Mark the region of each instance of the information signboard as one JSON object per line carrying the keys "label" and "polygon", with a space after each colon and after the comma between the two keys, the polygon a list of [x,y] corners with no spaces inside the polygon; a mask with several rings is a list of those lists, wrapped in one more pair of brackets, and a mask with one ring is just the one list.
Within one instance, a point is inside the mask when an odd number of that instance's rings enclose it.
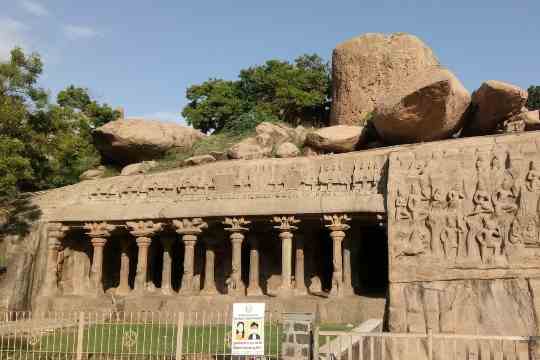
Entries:
{"label": "information signboard", "polygon": [[233,314],[231,344],[231,349],[232,355],[264,355],[264,325],[265,303],[233,303]]}

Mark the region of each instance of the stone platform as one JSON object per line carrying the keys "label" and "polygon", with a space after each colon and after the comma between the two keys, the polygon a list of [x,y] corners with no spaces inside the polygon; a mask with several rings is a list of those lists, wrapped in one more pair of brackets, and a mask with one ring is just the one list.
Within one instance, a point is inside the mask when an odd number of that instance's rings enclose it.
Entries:
{"label": "stone platform", "polygon": [[[235,297],[226,295],[212,296],[178,296],[148,295],[143,297],[139,296],[128,296],[122,299],[114,298],[107,296],[96,297],[80,296],[62,296],[48,299],[48,309],[52,311],[64,312],[69,311],[93,311],[97,312],[122,311],[130,312],[147,311],[179,312],[220,313],[228,313],[233,302],[266,302],[267,311],[278,314],[284,312],[309,312],[318,313],[321,323],[347,323],[358,324],[370,318],[382,318],[385,306],[385,299],[383,295],[370,297],[366,296],[349,296],[338,298],[327,298],[315,296],[297,296],[289,298],[282,298],[265,296],[255,297]],[[47,304],[42,303],[40,307]]]}

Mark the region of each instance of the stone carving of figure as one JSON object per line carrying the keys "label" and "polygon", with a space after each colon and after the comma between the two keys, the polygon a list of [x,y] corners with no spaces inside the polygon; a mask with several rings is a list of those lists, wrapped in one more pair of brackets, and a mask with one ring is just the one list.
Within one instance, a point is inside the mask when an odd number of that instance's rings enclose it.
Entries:
{"label": "stone carving of figure", "polygon": [[425,253],[425,252],[429,245],[429,236],[426,229],[422,227],[416,226],[409,232],[400,232],[398,235],[401,240],[400,243],[401,243],[399,252],[397,256],[413,256]]}
{"label": "stone carving of figure", "polygon": [[309,167],[304,170],[307,170],[302,173],[302,178],[301,183],[303,184],[304,188],[310,191],[314,191],[316,190],[317,182],[317,171],[312,168],[313,167]]}
{"label": "stone carving of figure", "polygon": [[353,190],[354,190],[363,194],[368,194],[375,193],[377,185],[378,179],[378,172],[376,164],[371,160],[365,161],[355,161],[354,165],[353,176]]}
{"label": "stone carving of figure", "polygon": [[424,205],[425,205],[418,184],[411,184],[411,190],[407,202],[407,208],[411,215],[412,219],[416,221],[425,219],[427,215],[427,212]]}
{"label": "stone carving of figure", "polygon": [[441,233],[441,241],[443,245],[445,254],[447,259],[451,261],[455,260],[457,256],[458,247],[463,229],[460,229],[459,225],[455,218],[447,217],[446,224]]}
{"label": "stone carving of figure", "polygon": [[538,227],[538,223],[536,219],[530,215],[526,217],[516,217],[512,223],[509,236],[509,243],[516,245],[540,246]]}
{"label": "stone carving of figure", "polygon": [[502,244],[502,236],[501,232],[497,223],[494,219],[489,218],[488,216],[484,216],[482,222],[483,220],[483,229],[476,235],[476,239],[480,247],[481,258],[483,263],[490,263],[494,262],[497,256],[501,254]]}
{"label": "stone carving of figure", "polygon": [[517,194],[515,193],[515,189],[513,189],[513,180],[509,177],[505,177],[501,185],[495,192],[492,197],[492,202],[493,200],[495,214],[498,216],[507,215],[514,215],[518,208],[517,201]]}
{"label": "stone carving of figure", "polygon": [[479,179],[477,186],[477,190],[476,191],[473,198],[473,202],[475,206],[474,213],[493,213],[493,207],[491,197],[487,188],[487,185],[483,179]]}
{"label": "stone carving of figure", "polygon": [[530,169],[526,177],[526,186],[528,190],[532,192],[536,192],[540,191],[540,171],[538,168],[538,162],[536,161],[532,161],[530,165]]}
{"label": "stone carving of figure", "polygon": [[395,218],[397,221],[402,220],[409,220],[411,217],[407,209],[407,197],[405,196],[400,188],[398,188],[395,203]]}

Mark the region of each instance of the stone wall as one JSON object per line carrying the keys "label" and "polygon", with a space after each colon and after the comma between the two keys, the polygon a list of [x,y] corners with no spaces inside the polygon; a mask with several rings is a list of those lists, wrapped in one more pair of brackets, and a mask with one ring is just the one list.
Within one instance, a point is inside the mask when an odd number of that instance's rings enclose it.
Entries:
{"label": "stone wall", "polygon": [[536,318],[537,296],[536,280],[540,275],[539,201],[540,197],[540,139],[536,133],[522,135],[489,137],[425,144],[404,151],[392,153],[389,159],[389,180],[387,189],[390,283],[387,328],[392,331],[423,332],[429,327],[434,331],[466,333],[533,335],[537,333],[538,326]]}

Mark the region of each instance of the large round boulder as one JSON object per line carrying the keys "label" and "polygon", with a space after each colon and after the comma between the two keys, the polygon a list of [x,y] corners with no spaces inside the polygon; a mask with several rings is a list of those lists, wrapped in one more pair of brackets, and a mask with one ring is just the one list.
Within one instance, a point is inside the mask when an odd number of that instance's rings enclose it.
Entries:
{"label": "large round boulder", "polygon": [[332,73],[333,89],[330,125],[350,124],[363,125],[365,119],[375,108],[377,99],[386,95],[397,85],[398,87],[408,76],[420,73],[439,64],[438,60],[430,48],[417,37],[409,34],[399,33],[389,35],[377,33],[368,33],[340,44],[334,49],[332,57]]}
{"label": "large round boulder", "polygon": [[340,153],[353,151],[355,150],[364,143],[365,134],[364,127],[360,126],[341,125],[337,125],[319,129],[307,134],[306,139],[306,145],[324,152]]}
{"label": "large round boulder", "polygon": [[134,118],[128,118],[110,122],[94,130],[92,134],[96,146],[105,158],[112,162],[124,165],[159,158],[163,156],[167,151],[173,149],[186,150],[192,147],[194,143],[204,137],[205,135],[199,131],[192,128],[173,123],[154,120]]}
{"label": "large round boulder", "polygon": [[450,71],[440,68],[433,68],[405,79],[400,86],[396,86],[392,92],[380,100],[372,120],[375,128],[383,142],[387,144],[399,144],[438,140],[448,138],[462,127],[465,120],[471,97],[459,80]]}
{"label": "large round boulder", "polygon": [[472,95],[472,111],[470,119],[465,127],[463,131],[463,135],[467,136],[491,134],[506,120],[515,115],[521,112],[523,107],[527,101],[528,95],[526,91],[519,87],[505,82],[493,80],[490,80],[483,83]]}

